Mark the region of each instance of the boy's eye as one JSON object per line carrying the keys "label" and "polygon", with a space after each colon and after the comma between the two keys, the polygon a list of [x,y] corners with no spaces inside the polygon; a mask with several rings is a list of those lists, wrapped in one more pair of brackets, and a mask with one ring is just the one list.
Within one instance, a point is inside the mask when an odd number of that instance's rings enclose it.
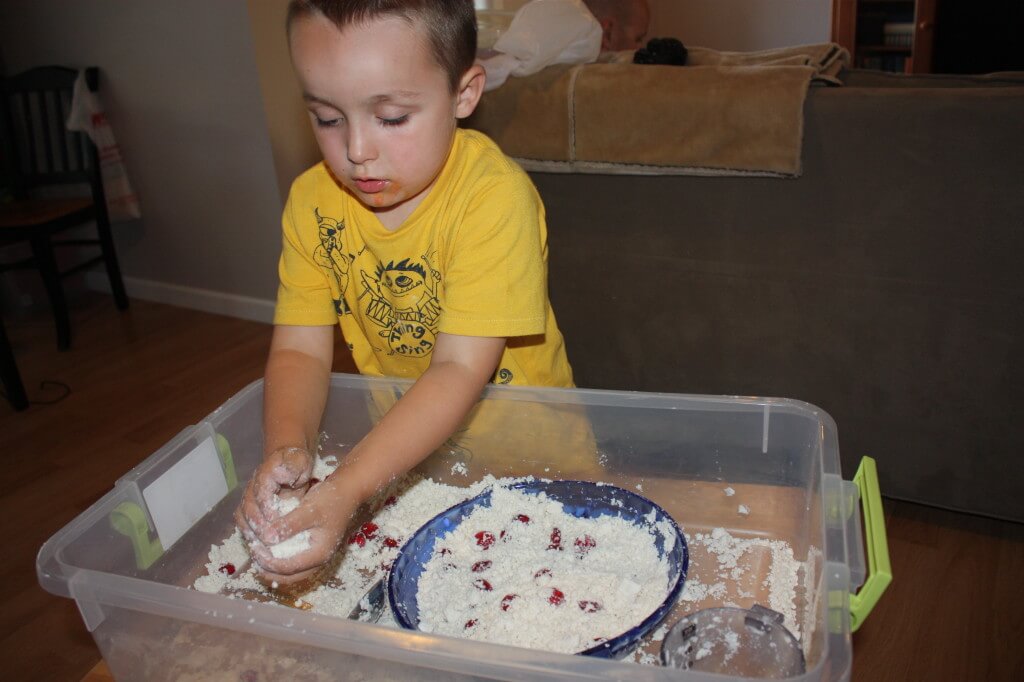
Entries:
{"label": "boy's eye", "polygon": [[379,120],[382,126],[397,126],[401,125],[407,121],[410,115],[406,114],[400,117],[392,118],[385,118],[379,117]]}
{"label": "boy's eye", "polygon": [[325,120],[314,114],[315,123],[319,127],[334,127],[340,124],[342,120],[341,118],[337,118]]}

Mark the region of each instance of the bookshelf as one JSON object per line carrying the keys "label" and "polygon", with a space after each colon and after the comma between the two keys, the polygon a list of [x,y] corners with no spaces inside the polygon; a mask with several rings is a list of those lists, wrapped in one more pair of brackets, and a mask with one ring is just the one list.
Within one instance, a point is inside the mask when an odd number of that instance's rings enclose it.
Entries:
{"label": "bookshelf", "polygon": [[850,51],[853,67],[907,73],[927,73],[931,72],[937,0],[833,0],[833,19],[832,26],[833,40]]}

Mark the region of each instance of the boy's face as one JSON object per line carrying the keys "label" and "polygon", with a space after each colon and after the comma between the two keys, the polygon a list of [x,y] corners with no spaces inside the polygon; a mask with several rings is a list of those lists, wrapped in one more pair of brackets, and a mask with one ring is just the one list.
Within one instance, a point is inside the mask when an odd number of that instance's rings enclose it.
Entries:
{"label": "boy's face", "polygon": [[393,229],[412,213],[433,185],[449,153],[457,118],[470,115],[480,95],[472,81],[479,67],[474,67],[463,77],[458,93],[451,94],[447,75],[432,56],[424,33],[401,18],[387,17],[350,25],[341,30],[322,16],[314,15],[296,20],[290,30],[291,57],[312,119],[315,135],[326,162],[337,179],[365,205],[375,211],[385,225]]}

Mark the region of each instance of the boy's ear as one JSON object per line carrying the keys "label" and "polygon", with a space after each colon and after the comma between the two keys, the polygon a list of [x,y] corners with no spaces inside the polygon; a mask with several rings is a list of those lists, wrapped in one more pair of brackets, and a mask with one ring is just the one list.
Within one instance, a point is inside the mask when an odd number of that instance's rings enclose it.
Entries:
{"label": "boy's ear", "polygon": [[486,79],[486,73],[482,65],[475,63],[462,76],[456,96],[456,117],[461,119],[470,116],[475,109],[482,95]]}

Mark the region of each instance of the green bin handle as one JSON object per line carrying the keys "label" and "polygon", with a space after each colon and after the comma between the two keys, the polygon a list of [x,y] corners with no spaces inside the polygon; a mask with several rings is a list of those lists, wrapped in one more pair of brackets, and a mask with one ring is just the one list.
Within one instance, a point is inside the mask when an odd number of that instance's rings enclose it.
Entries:
{"label": "green bin handle", "polygon": [[856,594],[850,594],[849,603],[851,622],[851,632],[855,632],[868,616],[892,580],[892,572],[888,548],[881,497],[875,460],[869,457],[863,457],[853,480],[859,490],[864,522],[864,535],[867,552],[868,572],[866,580]]}

